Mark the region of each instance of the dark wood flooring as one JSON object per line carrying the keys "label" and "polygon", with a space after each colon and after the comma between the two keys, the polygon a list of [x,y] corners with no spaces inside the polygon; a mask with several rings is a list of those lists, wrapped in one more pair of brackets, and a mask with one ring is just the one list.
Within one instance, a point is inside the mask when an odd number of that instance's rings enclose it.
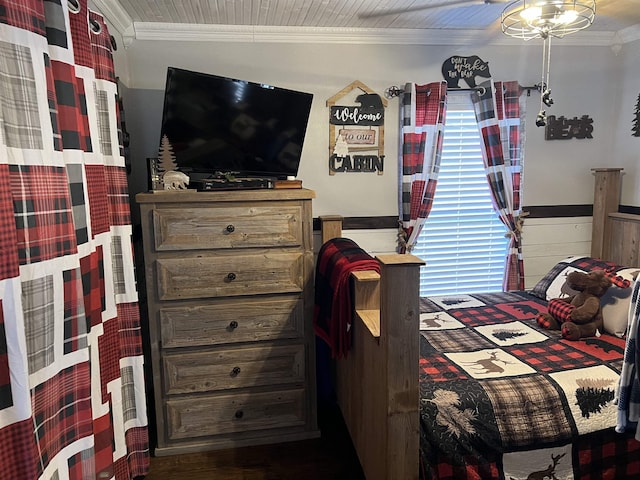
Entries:
{"label": "dark wood flooring", "polygon": [[318,419],[322,437],[316,439],[272,445],[247,447],[229,450],[215,451],[163,457],[151,457],[150,473],[144,480],[364,480],[364,476],[339,410],[335,407],[321,409]]}

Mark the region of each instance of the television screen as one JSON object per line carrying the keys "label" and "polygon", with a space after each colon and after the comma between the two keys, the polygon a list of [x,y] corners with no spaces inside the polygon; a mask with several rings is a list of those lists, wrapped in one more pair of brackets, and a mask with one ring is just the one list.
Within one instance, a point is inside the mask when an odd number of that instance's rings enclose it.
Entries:
{"label": "television screen", "polygon": [[313,95],[268,85],[168,67],[161,132],[161,138],[166,135],[174,152],[178,169],[197,179],[219,174],[233,173],[237,176],[268,177],[284,178],[288,176],[297,176]]}

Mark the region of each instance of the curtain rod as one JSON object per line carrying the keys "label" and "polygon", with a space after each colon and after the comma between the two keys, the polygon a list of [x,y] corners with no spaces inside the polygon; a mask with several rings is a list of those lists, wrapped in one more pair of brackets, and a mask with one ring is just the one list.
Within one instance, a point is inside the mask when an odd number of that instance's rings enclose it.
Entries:
{"label": "curtain rod", "polygon": [[[404,89],[396,86],[390,86],[385,91],[385,98],[391,98],[399,96],[404,93]],[[447,91],[477,91],[483,96],[486,91],[484,87],[476,87],[466,88],[456,87],[454,88],[448,88]],[[542,91],[543,85],[539,83],[535,85],[521,87],[522,89],[527,91],[527,96],[530,96],[532,90]]]}

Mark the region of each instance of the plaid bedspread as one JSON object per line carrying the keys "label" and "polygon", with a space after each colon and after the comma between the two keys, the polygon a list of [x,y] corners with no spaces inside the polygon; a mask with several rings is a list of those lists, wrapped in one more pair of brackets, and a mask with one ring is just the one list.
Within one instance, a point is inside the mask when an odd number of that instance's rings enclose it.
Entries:
{"label": "plaid bedspread", "polygon": [[421,409],[421,447],[422,477],[438,479],[569,479],[640,478],[640,443],[633,439],[633,432],[616,433],[617,406],[615,400],[626,340],[614,336],[604,335],[575,342],[563,340],[558,332],[543,330],[535,322],[535,315],[546,310],[546,302],[525,292],[506,293],[433,297],[421,300],[420,377]]}

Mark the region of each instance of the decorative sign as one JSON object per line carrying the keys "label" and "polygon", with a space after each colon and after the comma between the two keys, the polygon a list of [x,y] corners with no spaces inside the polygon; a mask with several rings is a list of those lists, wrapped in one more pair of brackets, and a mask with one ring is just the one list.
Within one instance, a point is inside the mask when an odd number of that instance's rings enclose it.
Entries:
{"label": "decorative sign", "polygon": [[557,117],[550,115],[547,119],[547,124],[545,130],[545,140],[566,139],[570,139],[574,138],[579,139],[592,139],[593,125],[593,119],[586,114],[579,118],[568,119],[563,116]]}
{"label": "decorative sign", "polygon": [[367,94],[361,94],[356,97],[355,101],[360,103],[360,106],[331,106],[330,124],[337,125],[374,126],[379,126],[384,124],[384,108],[380,96],[376,94],[365,93]]}
{"label": "decorative sign", "polygon": [[374,145],[376,141],[376,130],[370,129],[365,130],[361,129],[339,129],[339,138],[341,138],[348,144],[353,144]]}
{"label": "decorative sign", "polygon": [[476,84],[475,77],[490,78],[489,64],[476,55],[472,56],[453,56],[448,58],[442,65],[442,71],[443,77],[447,83],[447,88],[459,88],[459,80],[464,80],[470,88],[475,88]]}
{"label": "decorative sign", "polygon": [[[329,174],[333,175],[344,172],[376,172],[381,175],[384,169],[384,111],[387,101],[374,92],[361,82],[355,81],[327,101],[327,105],[330,109]],[[337,104],[338,100],[345,104]],[[352,100],[347,103],[348,97]]]}

